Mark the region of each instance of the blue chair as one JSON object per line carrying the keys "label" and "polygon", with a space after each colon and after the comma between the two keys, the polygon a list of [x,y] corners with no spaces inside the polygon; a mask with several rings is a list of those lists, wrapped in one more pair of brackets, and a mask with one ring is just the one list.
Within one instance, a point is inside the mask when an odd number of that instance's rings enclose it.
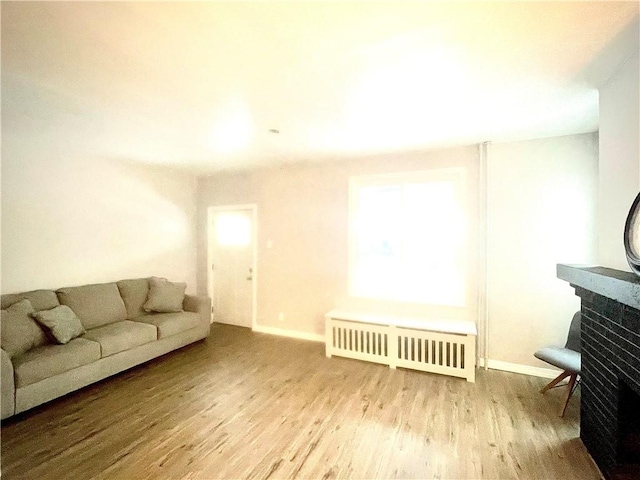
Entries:
{"label": "blue chair", "polygon": [[581,370],[581,342],[580,335],[581,313],[576,311],[571,322],[566,343],[564,347],[546,347],[534,353],[535,357],[563,370],[563,372],[554,379],[541,390],[542,395],[550,389],[556,387],[559,382],[568,377],[569,377],[563,405],[559,417],[563,417],[572,394],[576,387]]}

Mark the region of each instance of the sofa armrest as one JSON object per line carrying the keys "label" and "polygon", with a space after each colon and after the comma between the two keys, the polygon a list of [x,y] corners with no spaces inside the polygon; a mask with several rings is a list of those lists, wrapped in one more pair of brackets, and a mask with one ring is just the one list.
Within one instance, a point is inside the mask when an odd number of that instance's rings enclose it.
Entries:
{"label": "sofa armrest", "polygon": [[7,352],[1,349],[0,350],[0,402],[1,418],[4,419],[15,414],[15,393],[14,370],[11,360]]}
{"label": "sofa armrest", "polygon": [[209,325],[211,321],[211,300],[209,297],[190,295],[186,294],[183,303],[183,308],[185,311],[194,312],[199,314],[202,320],[203,324]]}

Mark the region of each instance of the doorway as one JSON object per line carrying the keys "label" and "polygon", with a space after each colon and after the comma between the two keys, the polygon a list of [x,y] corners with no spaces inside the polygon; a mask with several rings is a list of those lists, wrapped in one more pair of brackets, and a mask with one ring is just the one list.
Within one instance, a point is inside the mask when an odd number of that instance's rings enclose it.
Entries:
{"label": "doorway", "polygon": [[251,328],[255,325],[256,307],[256,253],[256,205],[231,205],[231,206],[209,207],[208,212],[208,291],[212,301],[212,322],[222,323]]}

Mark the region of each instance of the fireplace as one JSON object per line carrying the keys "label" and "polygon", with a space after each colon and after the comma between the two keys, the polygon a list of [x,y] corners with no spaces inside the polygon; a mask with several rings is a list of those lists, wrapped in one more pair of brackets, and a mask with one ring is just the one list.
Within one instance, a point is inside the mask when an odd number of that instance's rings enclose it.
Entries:
{"label": "fireplace", "polygon": [[580,437],[594,460],[606,478],[611,480],[624,479],[640,479],[640,279],[631,273],[600,267],[580,267],[558,264],[558,277],[569,282],[575,289],[575,294],[581,298],[582,326],[582,375]]}
{"label": "fireplace", "polygon": [[640,465],[640,395],[632,390],[622,379],[619,386],[620,397],[619,402],[619,414],[618,418],[619,430],[619,441],[618,450],[620,463],[626,465]]}

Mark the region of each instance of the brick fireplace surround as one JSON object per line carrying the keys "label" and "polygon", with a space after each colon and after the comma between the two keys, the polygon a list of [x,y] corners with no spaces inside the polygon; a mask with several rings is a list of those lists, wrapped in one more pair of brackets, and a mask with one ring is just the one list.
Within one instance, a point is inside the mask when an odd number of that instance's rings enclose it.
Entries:
{"label": "brick fireplace surround", "polygon": [[581,329],[582,353],[580,438],[605,477],[611,480],[640,479],[640,279],[632,273],[601,267],[584,267],[559,264],[557,268],[557,276],[575,288],[575,294],[581,298],[582,325]]}

